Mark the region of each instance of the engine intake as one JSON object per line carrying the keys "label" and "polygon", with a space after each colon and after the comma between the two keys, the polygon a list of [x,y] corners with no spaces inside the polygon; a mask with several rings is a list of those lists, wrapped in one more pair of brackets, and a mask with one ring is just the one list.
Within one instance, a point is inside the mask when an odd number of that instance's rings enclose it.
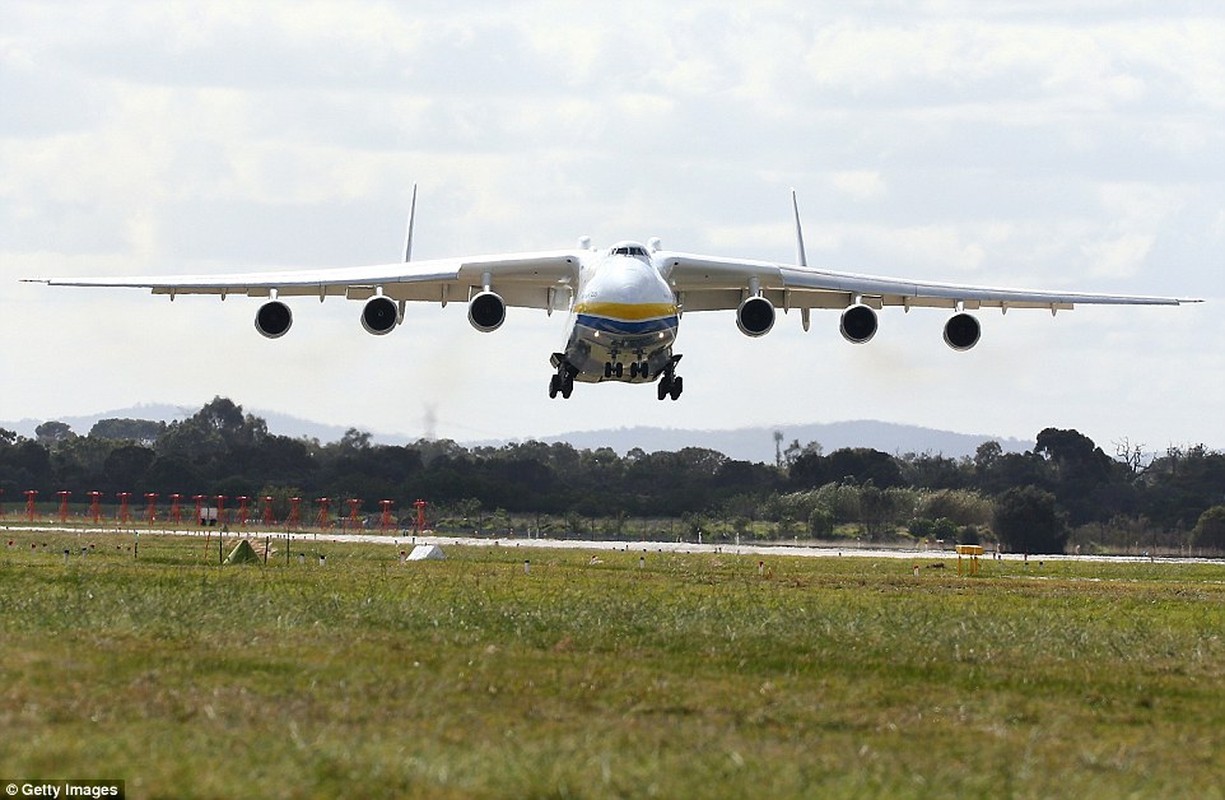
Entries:
{"label": "engine intake", "polygon": [[472,298],[469,304],[468,317],[470,324],[479,331],[488,333],[497,330],[505,320],[506,305],[502,297],[492,291],[485,290],[479,293]]}
{"label": "engine intake", "polygon": [[288,331],[292,324],[292,312],[286,304],[278,300],[272,300],[261,305],[257,312],[254,323],[257,331],[263,336],[270,339],[280,338]]}
{"label": "engine intake", "polygon": [[384,335],[390,332],[398,323],[398,312],[395,302],[382,295],[370,298],[366,303],[361,314],[361,323],[364,330],[374,335]]}
{"label": "engine intake", "polygon": [[776,316],[774,307],[769,300],[761,296],[752,296],[743,300],[737,308],[736,317],[737,326],[742,333],[751,337],[759,337],[764,335],[772,329]]}
{"label": "engine intake", "polygon": [[943,339],[948,346],[957,351],[965,351],[970,349],[978,343],[981,335],[981,325],[975,317],[966,313],[958,313],[949,319],[944,326]]}
{"label": "engine intake", "polygon": [[877,315],[874,309],[866,305],[857,304],[848,308],[842,313],[840,321],[840,332],[844,339],[855,344],[861,344],[866,343],[872,339],[877,331],[878,327]]}

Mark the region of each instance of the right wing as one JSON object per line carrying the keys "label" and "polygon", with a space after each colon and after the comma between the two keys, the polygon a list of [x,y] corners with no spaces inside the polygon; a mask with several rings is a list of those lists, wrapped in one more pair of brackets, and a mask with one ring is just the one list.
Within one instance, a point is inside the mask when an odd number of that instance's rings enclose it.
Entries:
{"label": "right wing", "polygon": [[173,297],[182,294],[230,295],[239,294],[255,297],[336,296],[362,301],[379,293],[395,301],[465,302],[475,293],[491,286],[509,306],[545,309],[565,308],[578,281],[580,253],[576,251],[545,251],[430,260],[357,267],[301,269],[240,273],[120,277],[78,277],[27,280],[52,286],[144,288]]}

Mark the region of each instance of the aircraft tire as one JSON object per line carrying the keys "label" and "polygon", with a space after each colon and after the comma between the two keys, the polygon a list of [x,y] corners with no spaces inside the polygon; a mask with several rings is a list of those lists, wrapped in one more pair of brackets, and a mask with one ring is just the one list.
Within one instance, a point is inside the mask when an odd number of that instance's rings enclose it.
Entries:
{"label": "aircraft tire", "polygon": [[549,394],[550,399],[555,399],[559,391],[560,376],[554,374],[550,379]]}
{"label": "aircraft tire", "polygon": [[683,378],[677,376],[672,380],[672,384],[669,391],[669,395],[673,401],[678,400],[683,391]]}

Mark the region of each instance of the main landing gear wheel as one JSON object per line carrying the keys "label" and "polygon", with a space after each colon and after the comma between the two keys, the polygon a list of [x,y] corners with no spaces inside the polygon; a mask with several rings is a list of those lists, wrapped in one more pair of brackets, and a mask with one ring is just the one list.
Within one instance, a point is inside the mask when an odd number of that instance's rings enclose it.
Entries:
{"label": "main landing gear wheel", "polygon": [[550,380],[549,393],[550,399],[555,399],[560,392],[563,399],[569,399],[572,393],[574,386],[574,382],[572,374],[563,367],[559,373],[553,375]]}
{"label": "main landing gear wheel", "polygon": [[670,373],[665,373],[660,379],[657,388],[657,397],[661,401],[668,397],[674,401],[678,400],[683,391],[683,378],[679,376],[675,376]]}
{"label": "main landing gear wheel", "polygon": [[661,401],[668,397],[675,401],[680,397],[683,391],[683,379],[675,374],[675,366],[682,356],[678,354],[672,356],[660,375],[657,387],[657,397]]}

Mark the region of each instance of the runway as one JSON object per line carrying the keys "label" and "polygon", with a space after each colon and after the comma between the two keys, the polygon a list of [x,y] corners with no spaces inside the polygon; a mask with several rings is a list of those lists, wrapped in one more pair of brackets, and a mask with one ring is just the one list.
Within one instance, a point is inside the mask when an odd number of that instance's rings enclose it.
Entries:
{"label": "runway", "polygon": [[[449,547],[503,547],[529,550],[566,549],[606,552],[616,551],[646,553],[743,555],[761,558],[770,557],[932,559],[957,559],[956,551],[940,547],[903,548],[895,547],[868,547],[859,545],[778,543],[743,544],[648,541],[615,541],[518,537],[415,535],[406,532],[388,534],[329,532],[294,532],[252,528],[223,531],[225,538],[271,539],[275,541],[299,543],[351,543],[384,544],[400,549],[422,544]],[[1055,554],[1029,555],[988,551],[981,558],[985,560],[1024,561],[1076,561],[1085,562],[1222,564],[1225,559],[1187,556],[1147,555]],[[4,525],[4,529],[9,533],[37,531],[101,536],[108,535],[216,537],[217,529],[164,530],[129,527],[12,526]]]}

